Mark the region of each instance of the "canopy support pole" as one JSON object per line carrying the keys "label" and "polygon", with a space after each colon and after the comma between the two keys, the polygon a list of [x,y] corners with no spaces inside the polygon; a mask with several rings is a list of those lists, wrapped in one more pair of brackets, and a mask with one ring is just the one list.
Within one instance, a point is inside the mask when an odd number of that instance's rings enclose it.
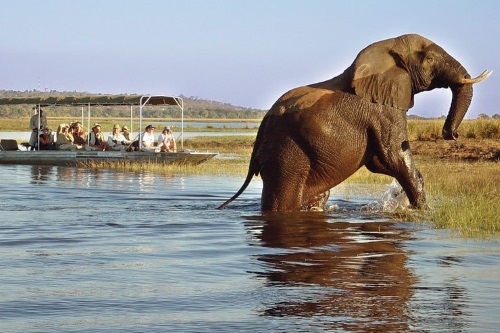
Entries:
{"label": "canopy support pole", "polygon": [[[87,143],[89,143],[90,137],[91,126],[90,122],[91,112],[90,103],[88,103],[88,121],[87,119],[88,125],[88,132],[89,132],[86,139]],[[83,110],[83,105],[82,108]]]}
{"label": "canopy support pole", "polygon": [[130,132],[129,132],[131,137],[133,138],[133,106],[131,103],[130,108]]}
{"label": "canopy support pole", "polygon": [[38,119],[38,128],[36,129],[37,137],[37,145],[36,150],[40,150],[40,131],[39,133],[41,122],[41,105],[39,104],[37,105]]}

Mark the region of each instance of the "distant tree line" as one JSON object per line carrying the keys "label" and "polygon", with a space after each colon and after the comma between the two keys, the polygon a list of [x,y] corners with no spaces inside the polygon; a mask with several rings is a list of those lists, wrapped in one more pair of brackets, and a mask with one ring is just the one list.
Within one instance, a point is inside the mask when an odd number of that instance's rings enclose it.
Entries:
{"label": "distant tree line", "polygon": [[[236,106],[226,103],[203,99],[195,96],[187,97],[181,94],[180,96],[184,102],[184,114],[185,118],[201,119],[262,119],[267,110],[263,110]],[[0,90],[0,98],[23,97],[54,96],[58,97],[73,96],[87,96],[92,94],[81,92],[59,92],[54,90],[46,92],[35,90],[24,91]],[[143,117],[148,118],[180,118],[181,116],[179,108],[170,106],[155,107],[146,107],[143,111]],[[0,105],[0,117],[7,118],[30,117],[33,113],[33,106],[19,105]],[[103,107],[92,107],[92,117],[130,117],[130,106]],[[62,117],[74,117],[81,114],[81,107],[57,107],[57,114],[52,114]],[[416,115],[408,115],[408,119],[430,119]],[[480,119],[487,119],[491,117],[484,113],[480,113],[477,118]],[[491,118],[496,119],[500,119],[500,114],[495,114]]]}
{"label": "distant tree line", "polygon": [[[231,104],[180,95],[184,103],[184,118],[207,119],[261,119],[267,110],[262,110],[231,105]],[[43,92],[35,90],[20,92],[21,91],[0,90],[0,98],[51,96],[61,97],[70,96],[87,96],[92,94],[79,92],[61,92],[55,91]],[[181,113],[179,107],[165,106],[148,106],[143,109],[143,117],[148,118],[181,118]],[[92,117],[130,117],[130,106],[101,106],[99,107],[92,107]],[[20,105],[0,105],[0,117],[9,118],[28,117],[32,115],[34,106]],[[81,107],[58,107],[56,115],[62,117],[75,117],[82,113]],[[85,108],[83,112],[88,112]],[[137,107],[133,110],[137,111]]]}

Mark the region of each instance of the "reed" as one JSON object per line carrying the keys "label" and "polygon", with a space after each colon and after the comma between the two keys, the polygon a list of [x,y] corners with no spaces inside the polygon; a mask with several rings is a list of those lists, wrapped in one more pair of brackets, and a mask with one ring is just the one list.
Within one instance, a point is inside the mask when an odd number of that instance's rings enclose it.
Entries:
{"label": "reed", "polygon": [[95,162],[81,162],[78,166],[93,169],[99,169],[103,168],[110,169],[126,170],[132,172],[151,172],[160,175],[170,175],[174,174],[179,175],[197,175],[226,176],[239,176],[243,177],[246,175],[248,167],[248,159],[239,157],[228,159],[215,158],[199,165],[181,164],[164,164],[145,162],[115,162],[111,161]]}
{"label": "reed", "polygon": [[[480,118],[482,119],[468,120],[464,120],[458,129],[459,133],[465,138],[480,139],[500,139],[500,119],[486,118]],[[418,120],[410,119],[408,122],[408,136],[410,140],[419,141],[436,140],[441,138],[441,131],[445,121],[441,119],[427,120]]]}
{"label": "reed", "polygon": [[445,228],[455,231],[462,236],[487,238],[500,235],[500,206],[498,202],[500,195],[500,169],[498,163],[492,162],[450,162],[440,161],[438,167],[432,159],[425,163],[419,163],[420,169],[426,178],[426,191],[431,208],[427,213],[427,218],[439,228]]}
{"label": "reed", "polygon": [[[472,238],[485,238],[498,237],[500,233],[500,206],[497,201],[500,196],[500,168],[498,162],[451,162],[429,158],[417,158],[416,163],[425,178],[425,187],[429,210],[412,210],[398,211],[390,215],[395,219],[406,221],[429,221],[437,228],[449,229],[456,235]],[[390,184],[393,178],[383,175],[373,174],[363,167],[345,182]]]}

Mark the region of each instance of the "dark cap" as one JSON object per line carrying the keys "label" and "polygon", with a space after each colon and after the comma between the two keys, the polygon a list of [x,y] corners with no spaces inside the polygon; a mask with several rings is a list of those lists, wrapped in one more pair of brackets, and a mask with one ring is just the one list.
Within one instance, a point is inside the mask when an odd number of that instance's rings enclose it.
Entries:
{"label": "dark cap", "polygon": [[147,126],[146,129],[146,130],[151,129],[156,129],[156,127],[151,124]]}

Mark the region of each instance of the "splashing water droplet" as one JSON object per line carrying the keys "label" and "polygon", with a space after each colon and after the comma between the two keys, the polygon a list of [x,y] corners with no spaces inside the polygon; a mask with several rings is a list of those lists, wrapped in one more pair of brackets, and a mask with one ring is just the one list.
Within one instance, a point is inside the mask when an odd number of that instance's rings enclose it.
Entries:
{"label": "splashing water droplet", "polygon": [[404,191],[398,182],[394,179],[391,184],[388,185],[388,188],[381,198],[369,204],[362,209],[368,211],[394,212],[408,209],[409,205],[409,201]]}

